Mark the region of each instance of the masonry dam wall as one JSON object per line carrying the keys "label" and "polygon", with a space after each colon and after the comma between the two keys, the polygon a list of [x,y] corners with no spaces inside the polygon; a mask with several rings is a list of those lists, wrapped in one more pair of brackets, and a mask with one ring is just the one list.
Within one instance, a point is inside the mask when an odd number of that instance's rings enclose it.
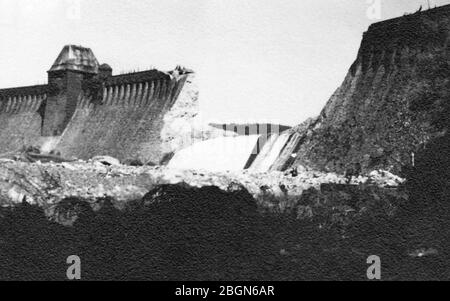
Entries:
{"label": "masonry dam wall", "polygon": [[[121,160],[138,159],[145,163],[151,162],[158,164],[178,148],[177,137],[178,131],[171,128],[168,124],[179,118],[178,123],[188,128],[192,118],[196,116],[198,108],[197,93],[193,92],[195,74],[186,68],[178,67],[171,71],[163,72],[155,69],[146,71],[112,76],[112,67],[106,64],[100,66],[91,49],[73,45],[67,45],[63,49],[49,71],[47,85],[0,89],[0,153],[14,152],[30,146],[39,147],[42,152],[59,152],[63,157],[71,158],[88,159],[98,155],[109,155]],[[180,97],[182,104],[175,105]]]}
{"label": "masonry dam wall", "polygon": [[26,145],[35,145],[40,143],[41,137],[41,126],[43,121],[43,117],[40,113],[47,98],[47,91],[45,86],[34,86],[20,90],[12,89],[5,91],[0,99],[0,153],[17,150]]}
{"label": "masonry dam wall", "polygon": [[[331,97],[319,116],[286,132],[288,139],[283,134],[279,138],[284,145],[281,151],[276,146],[277,158],[268,169],[275,170],[285,170],[302,165],[326,171],[343,172],[356,164],[360,164],[363,171],[381,168],[399,172],[403,166],[411,166],[413,162],[413,155],[422,149],[430,141],[443,133],[436,125],[439,121],[434,117],[448,105],[450,87],[447,76],[450,69],[450,5],[448,5],[371,25],[369,29],[364,35],[358,55],[342,84]],[[263,151],[260,155],[267,156],[267,152]],[[257,158],[256,162],[264,161]]]}
{"label": "masonry dam wall", "polygon": [[73,156],[84,160],[96,155],[110,155],[121,160],[128,159],[139,159],[145,162],[159,163],[164,155],[161,146],[161,134],[164,124],[163,120],[164,116],[172,107],[180,93],[187,79],[187,75],[177,79],[160,79],[155,81],[138,83],[127,83],[103,87],[101,101],[96,103],[90,96],[82,95],[79,99],[74,113],[55,149],[65,156]]}
{"label": "masonry dam wall", "polygon": [[81,93],[78,98],[74,112],[61,136],[42,136],[42,129],[45,117],[44,115],[47,98],[46,86],[36,87],[27,95],[23,93],[25,88],[8,91],[11,96],[3,97],[0,102],[0,153],[16,151],[28,146],[42,147],[46,151],[56,151],[67,157],[74,157],[82,159],[88,159],[97,155],[110,155],[122,160],[127,159],[139,159],[144,162],[150,162],[159,163],[165,154],[163,148],[161,133],[164,127],[164,117],[170,110],[176,101],[186,83],[188,75],[173,78],[169,76],[142,82],[128,82],[122,79],[122,83],[110,84],[100,89],[100,98],[96,98],[92,95]]}
{"label": "masonry dam wall", "polygon": [[167,164],[170,159],[176,159],[173,168],[228,168],[241,169],[248,168],[270,136],[290,127],[271,124],[239,124],[209,125],[204,123],[199,113],[199,93],[195,73],[189,69],[178,67],[171,71],[163,72],[156,69],[112,76],[112,67],[106,64],[100,65],[90,49],[81,46],[67,45],[63,49],[48,72],[48,84],[39,86],[0,89],[0,154],[17,151],[31,146],[39,148],[43,154],[53,152],[66,158],[89,159],[95,156],[108,155],[127,162],[138,160],[144,163]]}

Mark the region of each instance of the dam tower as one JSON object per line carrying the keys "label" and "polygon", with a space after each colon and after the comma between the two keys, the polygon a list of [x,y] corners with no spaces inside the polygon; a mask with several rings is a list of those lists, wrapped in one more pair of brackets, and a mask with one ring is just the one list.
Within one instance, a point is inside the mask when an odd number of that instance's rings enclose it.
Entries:
{"label": "dam tower", "polygon": [[99,71],[99,64],[91,49],[74,45],[66,45],[61,52],[48,72],[48,84],[50,89],[45,109],[45,117],[42,128],[42,136],[59,136],[63,132],[75,111],[78,97],[83,90],[83,81],[91,79],[97,75]]}

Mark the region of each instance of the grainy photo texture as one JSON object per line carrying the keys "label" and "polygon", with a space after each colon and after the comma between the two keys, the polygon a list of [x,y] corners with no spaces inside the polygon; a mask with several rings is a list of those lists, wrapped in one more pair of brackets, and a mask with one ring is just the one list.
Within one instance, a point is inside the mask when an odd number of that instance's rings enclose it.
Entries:
{"label": "grainy photo texture", "polygon": [[[66,280],[175,281],[178,286],[168,293],[175,296],[251,295],[277,296],[277,286],[270,281],[354,281],[450,280],[450,44],[450,1],[440,0],[285,0],[186,0],[92,0],[0,0],[0,280]],[[186,285],[182,281],[228,281],[226,286]],[[234,286],[231,281],[252,281],[253,285]]]}

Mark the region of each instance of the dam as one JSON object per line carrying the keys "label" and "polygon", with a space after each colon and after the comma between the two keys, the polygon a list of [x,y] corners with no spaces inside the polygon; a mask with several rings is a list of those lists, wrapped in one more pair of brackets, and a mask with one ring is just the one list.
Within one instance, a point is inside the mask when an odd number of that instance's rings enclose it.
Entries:
{"label": "dam", "polygon": [[[165,72],[154,69],[141,72],[113,75],[113,69],[107,64],[100,64],[90,48],[74,45],[66,45],[62,50],[48,72],[48,84],[45,85],[0,89],[0,154],[22,150],[31,147],[45,154],[53,153],[68,158],[87,160],[95,156],[112,156],[121,161],[139,161],[144,164],[157,165],[167,164],[173,157],[172,167],[188,169],[227,170],[250,169],[261,150],[267,151],[267,141],[272,142],[280,133],[291,128],[285,125],[268,123],[220,124],[205,124],[197,128],[199,116],[198,95],[194,72],[186,68],[178,67],[171,71]],[[274,161],[281,150],[271,152],[270,160]],[[260,169],[267,169],[268,163],[257,163]]]}
{"label": "dam", "polygon": [[151,70],[113,76],[111,67],[107,64],[100,64],[91,49],[74,45],[66,45],[48,71],[48,84],[35,86],[0,89],[0,153],[16,151],[29,146],[39,147],[43,152],[59,152],[62,156],[88,159],[97,155],[109,155],[122,160],[131,158],[158,164],[170,150],[165,147],[161,137],[165,124],[164,117],[175,104],[184,87],[188,86],[193,72],[185,68],[179,67],[172,71],[166,72]]}

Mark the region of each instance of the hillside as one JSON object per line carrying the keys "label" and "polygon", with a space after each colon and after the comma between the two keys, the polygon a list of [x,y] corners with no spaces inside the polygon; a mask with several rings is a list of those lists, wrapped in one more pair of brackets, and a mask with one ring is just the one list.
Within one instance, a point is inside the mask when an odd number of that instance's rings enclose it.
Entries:
{"label": "hillside", "polygon": [[364,34],[359,53],[342,84],[331,97],[318,117],[289,132],[290,137],[276,160],[271,166],[271,170],[284,170],[301,165],[328,171],[343,172],[359,163],[364,171],[380,168],[398,172],[404,167],[412,165],[415,154],[421,150],[428,141],[442,134],[442,120],[445,116],[450,88],[448,78],[450,67],[449,37],[450,27],[450,5],[374,24]]}

